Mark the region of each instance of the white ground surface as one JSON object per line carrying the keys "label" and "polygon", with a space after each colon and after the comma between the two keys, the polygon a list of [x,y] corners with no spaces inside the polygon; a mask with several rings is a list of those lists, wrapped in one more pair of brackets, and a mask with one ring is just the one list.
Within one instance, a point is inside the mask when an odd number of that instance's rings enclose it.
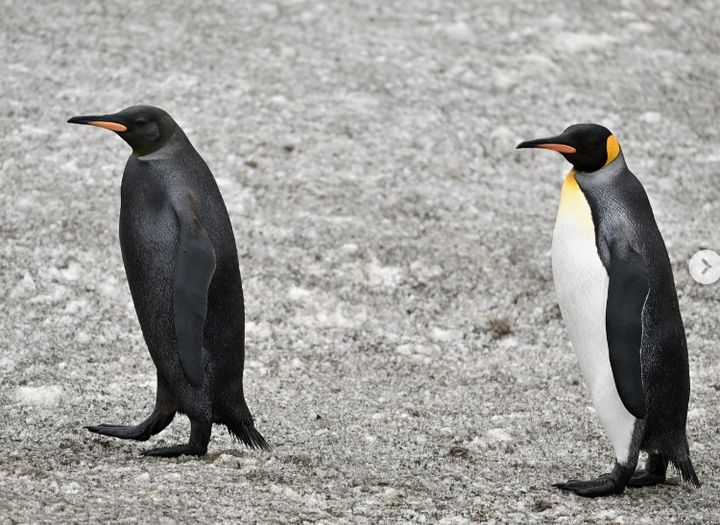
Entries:
{"label": "white ground surface", "polygon": [[[716,2],[561,1],[191,2],[24,2],[4,1],[0,23],[0,284],[3,294],[0,324],[0,522],[197,521],[376,523],[559,522],[718,523],[720,285],[700,286],[689,278],[686,262],[698,248],[720,248],[720,115],[717,88],[720,72],[720,27]],[[592,501],[557,492],[551,482],[597,475],[612,466],[612,454],[593,411],[559,316],[551,280],[549,250],[559,186],[568,167],[558,155],[514,150],[516,142],[561,131],[568,123],[603,122],[619,136],[629,164],[647,187],[673,263],[689,342],[693,389],[688,426],[693,460],[705,487],[697,491],[671,484]],[[162,460],[137,457],[142,448],[186,440],[189,426],[182,416],[152,442],[142,444],[99,437],[82,430],[83,424],[137,422],[150,410],[154,397],[154,370],[139,331],[124,275],[117,238],[120,176],[129,149],[109,132],[65,125],[71,115],[115,111],[135,103],[158,104],[174,114],[216,175],[233,220],[244,281],[248,324],[246,394],[259,428],[274,448],[271,453],[244,450],[217,427],[206,458]]]}

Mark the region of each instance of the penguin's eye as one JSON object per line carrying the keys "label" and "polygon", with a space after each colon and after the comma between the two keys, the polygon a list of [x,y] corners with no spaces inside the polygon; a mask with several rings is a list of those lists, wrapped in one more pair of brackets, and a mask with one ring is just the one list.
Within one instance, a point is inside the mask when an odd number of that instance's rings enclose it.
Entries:
{"label": "penguin's eye", "polygon": [[149,122],[145,119],[142,118],[138,119],[134,122],[135,126],[140,127],[144,126]]}

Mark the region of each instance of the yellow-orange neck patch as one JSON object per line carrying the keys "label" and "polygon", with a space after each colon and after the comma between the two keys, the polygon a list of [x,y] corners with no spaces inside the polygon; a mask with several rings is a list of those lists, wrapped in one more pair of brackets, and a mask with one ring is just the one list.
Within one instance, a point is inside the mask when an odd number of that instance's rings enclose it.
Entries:
{"label": "yellow-orange neck patch", "polygon": [[618,140],[613,136],[615,135],[610,135],[607,140],[606,146],[607,150],[607,160],[604,166],[606,166],[616,159],[619,154],[621,150]]}
{"label": "yellow-orange neck patch", "polygon": [[590,207],[575,177],[575,169],[571,169],[567,175],[561,189],[561,195],[558,213],[558,219],[562,218],[567,219],[573,222],[575,226],[582,229],[586,235],[594,236],[594,225]]}

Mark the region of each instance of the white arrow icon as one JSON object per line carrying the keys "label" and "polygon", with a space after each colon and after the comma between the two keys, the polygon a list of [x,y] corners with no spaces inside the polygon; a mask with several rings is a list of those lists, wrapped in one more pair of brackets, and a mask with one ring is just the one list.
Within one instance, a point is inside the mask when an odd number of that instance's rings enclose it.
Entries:
{"label": "white arrow icon", "polygon": [[696,282],[706,285],[714,283],[720,279],[720,255],[716,252],[712,250],[700,250],[692,256],[688,265],[690,274]]}

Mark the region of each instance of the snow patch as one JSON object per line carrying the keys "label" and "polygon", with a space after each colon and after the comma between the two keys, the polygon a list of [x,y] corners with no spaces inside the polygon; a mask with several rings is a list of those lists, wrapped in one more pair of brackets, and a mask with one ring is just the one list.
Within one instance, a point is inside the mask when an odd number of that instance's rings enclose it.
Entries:
{"label": "snow patch", "polygon": [[67,314],[76,314],[84,312],[88,309],[88,302],[82,299],[72,300],[67,303],[64,308],[63,312]]}
{"label": "snow patch", "polygon": [[382,266],[375,261],[366,265],[366,273],[369,285],[375,287],[388,287],[392,288],[397,286],[400,282],[402,278],[402,271],[400,268],[391,266]]}
{"label": "snow patch", "polygon": [[4,369],[5,370],[10,371],[14,370],[16,365],[14,361],[7,357],[0,357],[0,369]]}
{"label": "snow patch", "polygon": [[475,35],[472,29],[463,21],[458,21],[451,24],[443,25],[438,28],[438,32],[442,33],[451,40],[463,43],[471,43],[475,41]]}
{"label": "snow patch", "polygon": [[114,277],[110,276],[103,281],[98,283],[96,287],[97,291],[101,294],[107,297],[116,297],[121,292],[119,289],[119,281]]}
{"label": "snow patch", "polygon": [[627,26],[627,30],[629,34],[636,33],[651,33],[655,31],[655,27],[651,24],[647,22],[639,21],[637,22],[632,22]]}
{"label": "snow patch", "polygon": [[291,287],[287,293],[287,298],[292,301],[302,301],[307,300],[311,296],[311,292],[309,290],[298,287]]}
{"label": "snow patch", "polygon": [[486,436],[489,442],[494,443],[505,442],[509,442],[513,441],[512,436],[504,430],[499,428],[487,430]]}
{"label": "snow patch", "polygon": [[347,243],[343,245],[342,245],[340,249],[343,252],[350,255],[357,253],[359,251],[359,247],[357,244],[353,243]]}
{"label": "snow patch", "polygon": [[264,322],[256,323],[251,321],[247,321],[245,325],[245,332],[247,336],[256,339],[269,339],[272,335],[272,331],[268,323]]}
{"label": "snow patch", "polygon": [[431,333],[431,337],[433,341],[440,342],[446,342],[450,341],[453,337],[453,332],[446,330],[441,329],[436,327],[432,329]]}
{"label": "snow patch", "polygon": [[565,32],[558,35],[555,39],[555,46],[565,52],[575,53],[589,50],[602,48],[615,42],[615,38],[606,33],[593,34],[570,32]]}
{"label": "snow patch", "polygon": [[445,517],[441,519],[438,523],[440,525],[464,525],[472,523],[469,519],[459,516],[451,516],[449,517]]}
{"label": "snow patch", "polygon": [[487,431],[483,437],[476,437],[468,444],[468,448],[475,451],[484,451],[490,448],[494,448],[513,441],[513,437],[503,429],[495,428]]}
{"label": "snow patch", "polygon": [[15,395],[15,399],[16,403],[26,406],[52,406],[57,405],[62,394],[62,388],[58,386],[51,386],[29,387],[24,386],[16,388]]}
{"label": "snow patch", "polygon": [[660,113],[652,111],[642,113],[639,117],[639,121],[640,120],[647,123],[655,124],[661,122],[662,116]]}
{"label": "snow patch", "polygon": [[36,290],[36,285],[30,274],[26,272],[21,280],[17,284],[13,289],[10,294],[10,298],[15,299],[23,297],[34,294]]}
{"label": "snow patch", "polygon": [[333,312],[318,312],[315,317],[315,318],[320,325],[331,327],[348,328],[358,326],[366,321],[367,317],[366,313],[364,309],[359,309],[353,313],[352,318],[347,318],[343,313],[338,305]]}
{"label": "snow patch", "polygon": [[69,281],[74,281],[78,280],[82,272],[82,268],[79,263],[75,262],[71,262],[66,268],[60,268],[60,275],[65,279]]}

